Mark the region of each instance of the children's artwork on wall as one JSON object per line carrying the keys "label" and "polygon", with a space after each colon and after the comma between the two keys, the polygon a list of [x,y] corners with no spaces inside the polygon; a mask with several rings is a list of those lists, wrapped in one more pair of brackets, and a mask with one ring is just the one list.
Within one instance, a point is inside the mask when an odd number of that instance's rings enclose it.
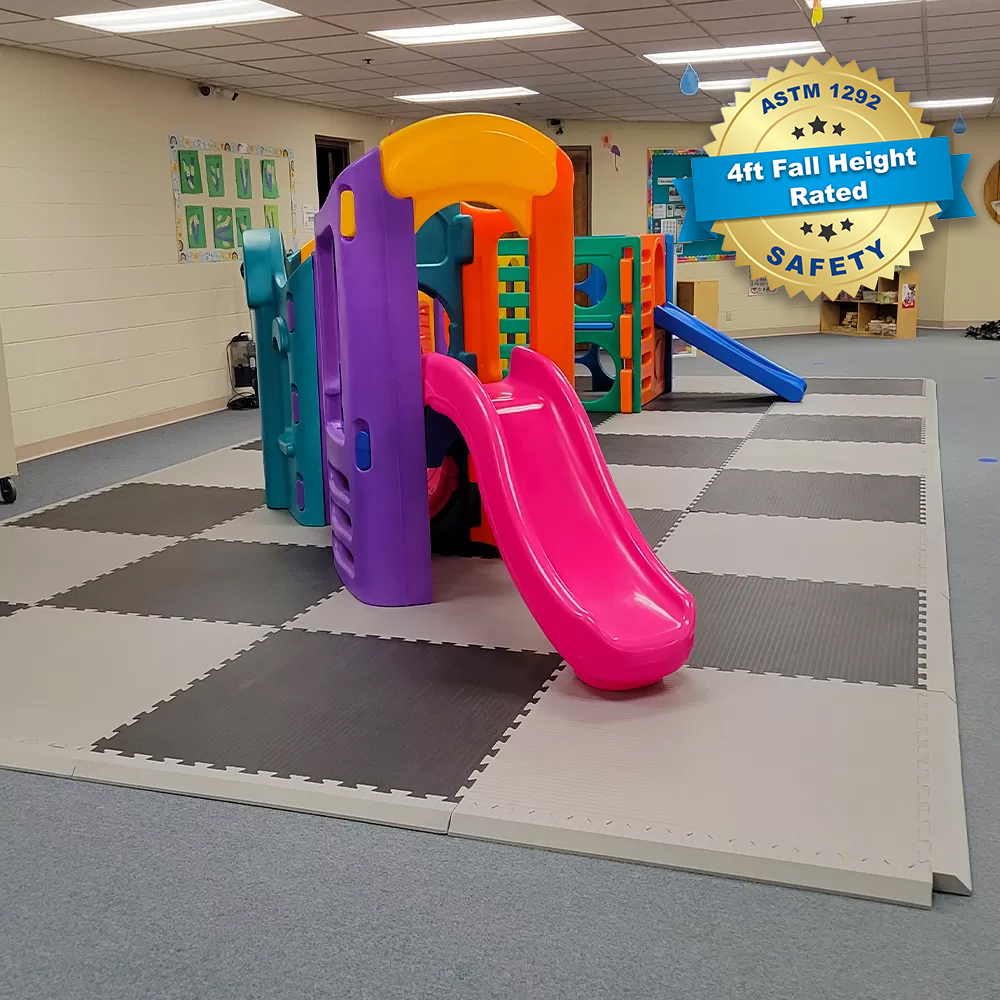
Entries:
{"label": "children's artwork on wall", "polygon": [[181,193],[199,195],[203,193],[201,166],[198,152],[191,150],[182,150],[178,152],[180,187]]}
{"label": "children's artwork on wall", "polygon": [[199,205],[190,205],[185,207],[187,242],[188,247],[192,249],[205,248],[207,244],[207,234],[205,222],[204,207]]}
{"label": "children's artwork on wall", "polygon": [[275,161],[271,159],[263,159],[261,162],[261,169],[263,197],[269,199],[277,199],[279,195],[278,183],[276,175],[275,165]]}
{"label": "children's artwork on wall", "polygon": [[[267,146],[241,141],[195,138],[173,133],[169,138],[179,263],[200,263],[243,260],[243,234],[254,226],[282,229],[286,249],[290,251],[300,248],[296,224],[297,211],[293,155],[287,148]],[[214,199],[238,199],[239,208],[206,205],[206,197]]]}
{"label": "children's artwork on wall", "polygon": [[252,223],[251,210],[248,208],[236,208],[235,213],[237,244],[239,247],[243,247],[243,233],[252,228]]}
{"label": "children's artwork on wall", "polygon": [[[691,177],[691,157],[707,155],[700,149],[648,149],[647,222],[649,232],[669,234],[675,237],[679,234],[686,214],[686,209],[673,181],[677,177]],[[683,262],[735,260],[735,253],[723,251],[723,235],[713,234],[714,238],[675,244],[676,261]]]}
{"label": "children's artwork on wall", "polygon": [[758,278],[749,278],[748,293],[750,297],[767,294],[774,294],[778,289],[770,289],[766,276]]}
{"label": "children's artwork on wall", "polygon": [[206,154],[205,161],[207,180],[207,186],[209,197],[225,197],[225,188],[222,156],[217,154]]}
{"label": "children's artwork on wall", "polygon": [[236,157],[234,163],[235,167],[236,189],[236,195],[238,199],[247,200],[252,199],[251,160],[247,157]]}
{"label": "children's artwork on wall", "polygon": [[233,210],[229,208],[213,208],[213,223],[214,245],[218,249],[232,249],[235,244]]}

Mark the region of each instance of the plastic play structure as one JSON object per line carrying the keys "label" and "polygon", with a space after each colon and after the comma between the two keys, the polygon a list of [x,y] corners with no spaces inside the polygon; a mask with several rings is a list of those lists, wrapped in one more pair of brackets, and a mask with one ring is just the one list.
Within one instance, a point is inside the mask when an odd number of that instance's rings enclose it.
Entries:
{"label": "plastic play structure", "polygon": [[[571,163],[555,142],[521,122],[481,113],[426,119],[391,135],[341,173],[315,221],[315,241],[287,257],[276,230],[251,231],[244,234],[246,286],[257,338],[267,505],[287,509],[303,524],[330,523],[336,568],[347,589],[361,602],[386,607],[432,602],[431,551],[500,555],[541,630],[584,682],[603,689],[630,689],[655,682],[683,665],[694,642],[694,599],[665,569],[641,534],[614,484],[573,381],[577,362],[593,373],[590,406],[630,412],[656,394],[654,344],[669,355],[669,334],[697,337],[698,346],[789,399],[800,399],[806,384],[668,303],[662,238],[613,238],[574,252]],[[590,305],[574,306],[574,264],[601,262],[579,286]],[[615,374],[594,370],[597,349],[614,359]],[[512,249],[522,252],[525,262],[509,270]],[[518,233],[517,247],[501,246],[502,235]],[[523,289],[508,294],[508,280],[523,282]],[[524,334],[513,343],[500,343],[507,333]]]}

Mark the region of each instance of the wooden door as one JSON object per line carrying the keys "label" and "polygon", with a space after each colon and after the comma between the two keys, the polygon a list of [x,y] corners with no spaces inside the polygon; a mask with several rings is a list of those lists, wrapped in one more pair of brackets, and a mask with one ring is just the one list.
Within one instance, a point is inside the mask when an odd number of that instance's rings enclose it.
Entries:
{"label": "wooden door", "polygon": [[[563,146],[563,150],[569,157],[574,167],[574,236],[591,235],[591,146]],[[580,265],[574,269],[574,280],[578,283],[586,279],[590,265]],[[575,300],[578,305],[589,305],[589,300],[584,293],[575,293]]]}

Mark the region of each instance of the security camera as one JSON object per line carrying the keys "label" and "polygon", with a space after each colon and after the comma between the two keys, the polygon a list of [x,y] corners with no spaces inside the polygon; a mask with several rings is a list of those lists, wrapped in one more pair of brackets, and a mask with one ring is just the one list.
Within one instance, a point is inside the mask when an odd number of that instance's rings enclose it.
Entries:
{"label": "security camera", "polygon": [[551,118],[547,120],[548,126],[554,128],[558,128],[562,126],[562,119]]}
{"label": "security camera", "polygon": [[234,91],[231,97],[231,101],[236,101],[239,96],[238,92]]}
{"label": "security camera", "polygon": [[208,97],[212,96],[213,89],[210,85],[204,84],[200,84],[197,88],[199,94],[204,97]]}

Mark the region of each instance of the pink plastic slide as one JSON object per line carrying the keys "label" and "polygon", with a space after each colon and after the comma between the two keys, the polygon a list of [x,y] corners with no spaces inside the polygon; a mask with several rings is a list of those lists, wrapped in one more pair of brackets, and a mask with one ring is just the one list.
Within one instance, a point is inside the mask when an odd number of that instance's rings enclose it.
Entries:
{"label": "pink plastic slide", "polygon": [[564,376],[547,357],[524,348],[513,349],[509,376],[504,381],[485,385],[462,363],[443,354],[429,353],[422,356],[426,403],[456,423],[472,454],[486,512],[510,575],[544,634],[584,682],[601,689],[624,690],[652,684],[684,665],[694,641],[695,607],[692,596],[671,577],[643,538],[614,484],[585,411]]}

